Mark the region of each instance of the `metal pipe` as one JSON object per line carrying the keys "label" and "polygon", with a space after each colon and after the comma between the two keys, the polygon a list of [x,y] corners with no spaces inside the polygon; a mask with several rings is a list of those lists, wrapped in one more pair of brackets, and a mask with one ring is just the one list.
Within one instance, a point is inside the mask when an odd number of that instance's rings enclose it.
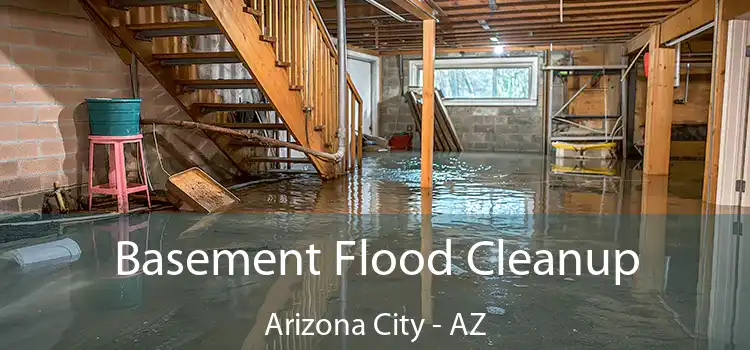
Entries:
{"label": "metal pipe", "polygon": [[681,78],[680,79],[681,67],[681,47],[682,47],[681,43],[678,43],[676,49],[676,57],[675,72],[674,83],[674,87],[679,87]]}
{"label": "metal pipe", "polygon": [[442,8],[436,3],[432,0],[426,0],[427,4],[437,12],[439,16],[446,16],[446,14]]}
{"label": "metal pipe", "polygon": [[686,67],[686,80],[684,98],[683,100],[685,104],[686,103],[688,102],[689,91],[690,75],[690,71],[691,65],[689,62]]}
{"label": "metal pipe", "polygon": [[348,85],[347,87],[347,57],[346,34],[346,17],[345,0],[337,0],[337,22],[338,44],[338,114],[339,124],[338,133],[339,143],[337,152],[343,156],[343,152],[346,147],[347,138],[346,134],[347,128],[346,122]]}
{"label": "metal pipe", "polygon": [[[408,22],[405,18],[398,14],[381,4],[374,0],[363,0],[370,4],[397,20],[401,22]],[[338,0],[337,3],[339,2]]]}
{"label": "metal pipe", "polygon": [[674,46],[684,41],[692,38],[700,34],[709,29],[714,27],[714,22],[711,22],[703,26],[681,36],[677,38],[666,43],[665,46],[670,47]]}

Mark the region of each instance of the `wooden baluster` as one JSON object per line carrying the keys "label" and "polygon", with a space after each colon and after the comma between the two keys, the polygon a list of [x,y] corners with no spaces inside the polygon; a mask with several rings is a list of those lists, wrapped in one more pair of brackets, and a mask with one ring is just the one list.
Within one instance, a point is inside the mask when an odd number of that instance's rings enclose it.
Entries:
{"label": "wooden baluster", "polygon": [[321,70],[323,74],[322,82],[325,87],[321,93],[321,97],[324,108],[323,107],[322,119],[320,124],[324,125],[324,129],[321,134],[325,144],[328,142],[326,135],[327,130],[325,129],[328,127],[327,122],[329,114],[329,105],[327,96],[330,90],[329,81],[329,72],[328,51],[326,45],[325,46],[321,40],[321,54],[323,61],[322,69]]}
{"label": "wooden baluster", "polygon": [[[325,78],[327,72],[326,69],[326,65],[324,47],[322,43],[319,39],[320,32],[316,31],[316,38],[318,45],[319,55],[319,59],[320,63],[319,66],[320,72],[318,78],[318,83],[321,88],[318,92],[318,97],[320,109],[317,125],[322,125],[325,123],[325,119],[327,112],[327,105],[324,97],[326,92],[327,86]],[[321,135],[321,139],[325,142],[325,140],[322,136],[324,134],[320,132],[317,134]]]}
{"label": "wooden baluster", "polygon": [[330,60],[331,62],[331,82],[332,88],[329,94],[330,95],[329,99],[331,106],[331,123],[335,126],[330,129],[329,136],[333,145],[335,145],[332,151],[338,151],[338,142],[336,137],[336,133],[338,130],[338,106],[337,102],[338,90],[338,66],[336,57],[331,56]]}
{"label": "wooden baluster", "polygon": [[270,0],[273,4],[273,9],[272,13],[273,19],[272,23],[273,27],[273,36],[276,40],[274,46],[276,50],[276,59],[279,60],[280,54],[280,44],[281,40],[280,25],[280,0]]}
{"label": "wooden baluster", "polygon": [[330,125],[328,125],[328,122],[330,114],[330,108],[328,95],[329,95],[331,87],[330,86],[330,65],[328,49],[326,45],[321,45],[322,54],[324,59],[324,65],[322,70],[324,73],[323,81],[326,87],[323,92],[322,99],[323,99],[325,108],[324,111],[322,124],[324,125],[324,129],[322,134],[325,143],[329,143],[328,136],[328,132]]}
{"label": "wooden baluster", "polygon": [[[328,108],[327,101],[325,97],[327,93],[328,88],[327,79],[328,69],[327,64],[328,64],[325,50],[325,46],[319,39],[319,46],[321,61],[321,83],[324,88],[320,91],[321,109],[321,119],[318,125],[325,125],[327,118],[328,112]],[[320,134],[325,143],[327,140],[325,138],[325,133],[321,132]]]}
{"label": "wooden baluster", "polygon": [[288,0],[289,6],[289,16],[290,18],[288,26],[289,26],[289,38],[288,42],[289,52],[289,60],[290,64],[289,71],[289,86],[295,85],[296,77],[297,62],[294,60],[297,40],[295,31],[298,20],[297,17],[296,4],[296,0]]}
{"label": "wooden baluster", "polygon": [[285,4],[285,0],[277,0],[278,2],[279,16],[277,42],[277,61],[282,62],[286,62],[285,58],[286,54],[286,43],[287,37],[285,29],[288,19],[286,15],[287,12]]}
{"label": "wooden baluster", "polygon": [[313,129],[316,124],[317,126],[317,119],[320,109],[318,101],[319,83],[317,78],[319,74],[319,51],[317,43],[314,39],[314,32],[311,30],[309,34],[312,56],[312,60],[309,82],[313,88],[310,94],[310,98],[313,110],[313,113],[310,119],[311,126],[309,129],[310,134],[314,133]]}
{"label": "wooden baluster", "polygon": [[[291,0],[285,0],[287,10],[286,33],[286,47],[285,51],[286,53],[286,57],[285,62],[292,62],[291,56],[292,38],[293,38],[292,33],[292,24],[294,20],[293,10],[292,7]],[[290,70],[290,76],[292,75]]]}
{"label": "wooden baluster", "polygon": [[268,15],[268,24],[267,22],[268,30],[268,36],[273,38],[276,34],[275,29],[275,6],[274,2],[277,0],[266,0],[268,4],[268,9],[267,7]]}
{"label": "wooden baluster", "polygon": [[295,85],[300,86],[304,85],[302,77],[304,70],[304,55],[303,50],[305,39],[304,40],[305,34],[303,30],[304,22],[304,9],[301,0],[294,0],[297,16],[297,20],[295,23],[295,32],[296,34],[294,44],[296,48],[295,51],[295,55],[293,59],[297,64],[295,80]]}
{"label": "wooden baluster", "polygon": [[359,103],[359,111],[357,114],[357,133],[358,131],[357,138],[357,167],[362,170],[362,138],[365,138],[362,134],[362,99],[356,101]]}
{"label": "wooden baluster", "polygon": [[[313,58],[311,53],[313,52],[311,47],[313,31],[312,30],[310,18],[308,11],[309,7],[305,4],[305,11],[306,25],[303,32],[304,38],[304,45],[306,46],[305,53],[303,56],[306,62],[304,69],[305,69],[304,76],[304,84],[305,88],[311,87],[310,74],[310,70],[312,67]],[[311,61],[308,65],[307,61]],[[309,96],[313,96],[310,93]]]}
{"label": "wooden baluster", "polygon": [[354,170],[355,156],[354,158],[355,150],[355,107],[354,94],[350,88],[349,109],[348,120],[350,125],[349,132],[349,149],[347,153],[347,158],[350,162],[350,170],[352,171]]}
{"label": "wooden baluster", "polygon": [[322,79],[324,72],[323,60],[324,58],[322,54],[321,45],[320,41],[318,39],[318,33],[316,29],[315,34],[315,41],[317,56],[317,60],[315,82],[317,87],[316,100],[316,109],[319,111],[316,114],[316,126],[321,124],[321,117],[325,112],[325,107],[321,98],[321,94],[324,89],[323,84],[323,79]]}
{"label": "wooden baluster", "polygon": [[333,145],[334,145],[333,151],[338,152],[338,141],[336,135],[336,133],[340,127],[339,123],[338,112],[338,69],[337,58],[331,54],[330,58],[331,64],[331,82],[332,88],[330,92],[331,114],[331,123],[334,127],[330,128],[329,136]]}
{"label": "wooden baluster", "polygon": [[267,17],[268,11],[266,11],[266,0],[255,0],[258,1],[258,8],[261,12],[261,15],[259,17],[260,22],[259,25],[261,30],[261,34],[264,35],[268,35],[267,29],[266,27]]}

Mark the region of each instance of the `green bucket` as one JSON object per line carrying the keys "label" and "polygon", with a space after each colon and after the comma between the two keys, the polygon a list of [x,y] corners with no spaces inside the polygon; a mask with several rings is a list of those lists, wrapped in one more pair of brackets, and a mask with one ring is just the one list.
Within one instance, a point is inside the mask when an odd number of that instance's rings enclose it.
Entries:
{"label": "green bucket", "polygon": [[90,135],[103,136],[126,136],[135,135],[140,133],[140,111],[141,99],[103,98],[91,98],[86,99],[89,117],[90,131]]}

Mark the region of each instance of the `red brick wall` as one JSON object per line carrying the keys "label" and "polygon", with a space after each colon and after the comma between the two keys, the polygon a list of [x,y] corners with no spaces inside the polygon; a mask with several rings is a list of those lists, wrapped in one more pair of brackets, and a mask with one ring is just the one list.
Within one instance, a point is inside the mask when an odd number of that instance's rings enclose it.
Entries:
{"label": "red brick wall", "polygon": [[[0,211],[19,211],[40,210],[42,196],[52,190],[53,182],[58,181],[64,186],[82,187],[88,180],[88,127],[87,112],[82,102],[89,97],[131,97],[131,92],[128,68],[120,59],[79,7],[76,1],[40,1],[32,0],[23,5],[34,10],[0,6]],[[168,172],[174,172],[197,165],[211,172],[209,168],[228,169],[211,175],[224,179],[232,175],[234,169],[216,147],[201,134],[189,132],[158,129],[164,140],[159,139]],[[188,119],[185,114],[151,76],[145,74],[140,77],[144,117]],[[146,135],[148,162],[155,188],[162,185],[167,179],[156,162],[151,135]],[[195,145],[201,152],[193,152]]]}

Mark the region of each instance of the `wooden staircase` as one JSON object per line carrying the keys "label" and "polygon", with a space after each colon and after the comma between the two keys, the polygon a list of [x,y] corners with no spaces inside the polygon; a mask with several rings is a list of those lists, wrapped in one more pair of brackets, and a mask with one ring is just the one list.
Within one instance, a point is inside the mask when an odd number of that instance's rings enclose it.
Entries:
{"label": "wooden staircase", "polygon": [[[240,170],[251,173],[261,171],[273,172],[292,171],[291,164],[310,163],[323,178],[333,178],[354,169],[356,164],[361,164],[361,134],[362,100],[348,76],[348,89],[346,125],[339,125],[337,114],[337,52],[313,1],[301,0],[78,0],[102,33],[122,57],[125,49],[133,54],[174,98],[194,121],[235,129],[242,129],[291,142],[319,151],[330,153],[343,152],[340,162],[333,162],[287,149],[248,142],[239,142],[226,136],[212,133],[206,133]],[[345,148],[339,151],[339,130],[345,130]]]}

